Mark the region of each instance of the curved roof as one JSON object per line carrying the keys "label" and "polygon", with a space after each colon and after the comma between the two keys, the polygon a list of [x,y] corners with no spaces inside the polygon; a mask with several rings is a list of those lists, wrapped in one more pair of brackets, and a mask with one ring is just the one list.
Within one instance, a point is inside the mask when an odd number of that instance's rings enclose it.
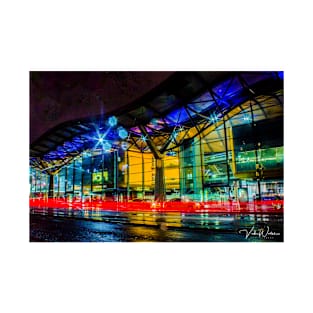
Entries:
{"label": "curved roof", "polygon": [[[168,73],[167,78],[141,97],[129,102],[125,105],[102,107],[102,111],[96,110],[90,110],[89,116],[70,120],[55,126],[30,145],[31,164],[42,169],[49,169],[55,171],[85,150],[92,149],[110,149],[114,148],[133,149],[143,152],[150,152],[154,150],[151,144],[161,153],[174,149],[184,141],[202,133],[211,131],[220,125],[224,121],[249,108],[251,104],[258,106],[261,115],[265,118],[281,115],[283,104],[283,72],[184,72]],[[270,109],[274,105],[282,108],[280,112]]]}

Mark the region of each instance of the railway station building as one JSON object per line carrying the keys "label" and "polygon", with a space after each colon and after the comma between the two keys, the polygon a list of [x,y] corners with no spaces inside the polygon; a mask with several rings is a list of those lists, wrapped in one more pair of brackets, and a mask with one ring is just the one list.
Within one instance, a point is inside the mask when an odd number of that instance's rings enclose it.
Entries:
{"label": "railway station building", "polygon": [[29,174],[30,198],[61,198],[69,200],[78,199],[85,201],[95,199],[121,201],[190,201],[225,201],[232,200],[252,201],[256,199],[283,198],[284,192],[283,174],[284,164],[283,130],[284,126],[283,72],[275,71],[251,72],[30,72],[30,170]]}

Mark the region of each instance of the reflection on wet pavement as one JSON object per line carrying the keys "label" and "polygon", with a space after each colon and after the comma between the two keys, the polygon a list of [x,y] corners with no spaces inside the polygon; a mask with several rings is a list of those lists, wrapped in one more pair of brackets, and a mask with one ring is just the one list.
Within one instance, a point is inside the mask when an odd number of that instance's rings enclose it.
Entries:
{"label": "reflection on wet pavement", "polygon": [[71,242],[133,242],[137,241],[172,242],[227,242],[250,241],[265,242],[283,242],[283,214],[212,214],[204,213],[198,214],[170,213],[138,212],[129,213],[123,212],[110,212],[92,211],[81,212],[55,209],[48,209],[44,212],[31,212],[30,217],[30,241]]}

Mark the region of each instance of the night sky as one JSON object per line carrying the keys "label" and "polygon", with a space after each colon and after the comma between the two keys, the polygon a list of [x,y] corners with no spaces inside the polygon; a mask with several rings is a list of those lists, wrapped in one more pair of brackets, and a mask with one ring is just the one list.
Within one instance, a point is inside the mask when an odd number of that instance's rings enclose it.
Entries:
{"label": "night sky", "polygon": [[107,114],[124,107],[127,111],[127,105],[133,101],[139,98],[168,78],[174,72],[30,72],[30,143],[32,143],[50,129],[64,122],[103,114]]}

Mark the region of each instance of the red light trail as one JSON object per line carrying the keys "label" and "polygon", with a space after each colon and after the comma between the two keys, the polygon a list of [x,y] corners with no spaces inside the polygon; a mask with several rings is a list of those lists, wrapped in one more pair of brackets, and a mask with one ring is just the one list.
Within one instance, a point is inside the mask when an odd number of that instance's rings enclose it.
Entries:
{"label": "red light trail", "polygon": [[119,202],[110,200],[68,200],[60,198],[30,198],[29,203],[30,208],[47,209],[45,208],[76,210],[87,210],[91,211],[98,210],[105,211],[128,212],[158,212],[163,213],[170,212],[191,213],[195,214],[208,213],[267,213],[283,213],[284,201],[282,200],[273,200],[251,201],[244,202],[232,201],[226,201],[222,202],[218,201],[194,202],[193,201],[183,202],[173,202],[169,201],[161,202],[142,201],[142,202],[123,201]]}

